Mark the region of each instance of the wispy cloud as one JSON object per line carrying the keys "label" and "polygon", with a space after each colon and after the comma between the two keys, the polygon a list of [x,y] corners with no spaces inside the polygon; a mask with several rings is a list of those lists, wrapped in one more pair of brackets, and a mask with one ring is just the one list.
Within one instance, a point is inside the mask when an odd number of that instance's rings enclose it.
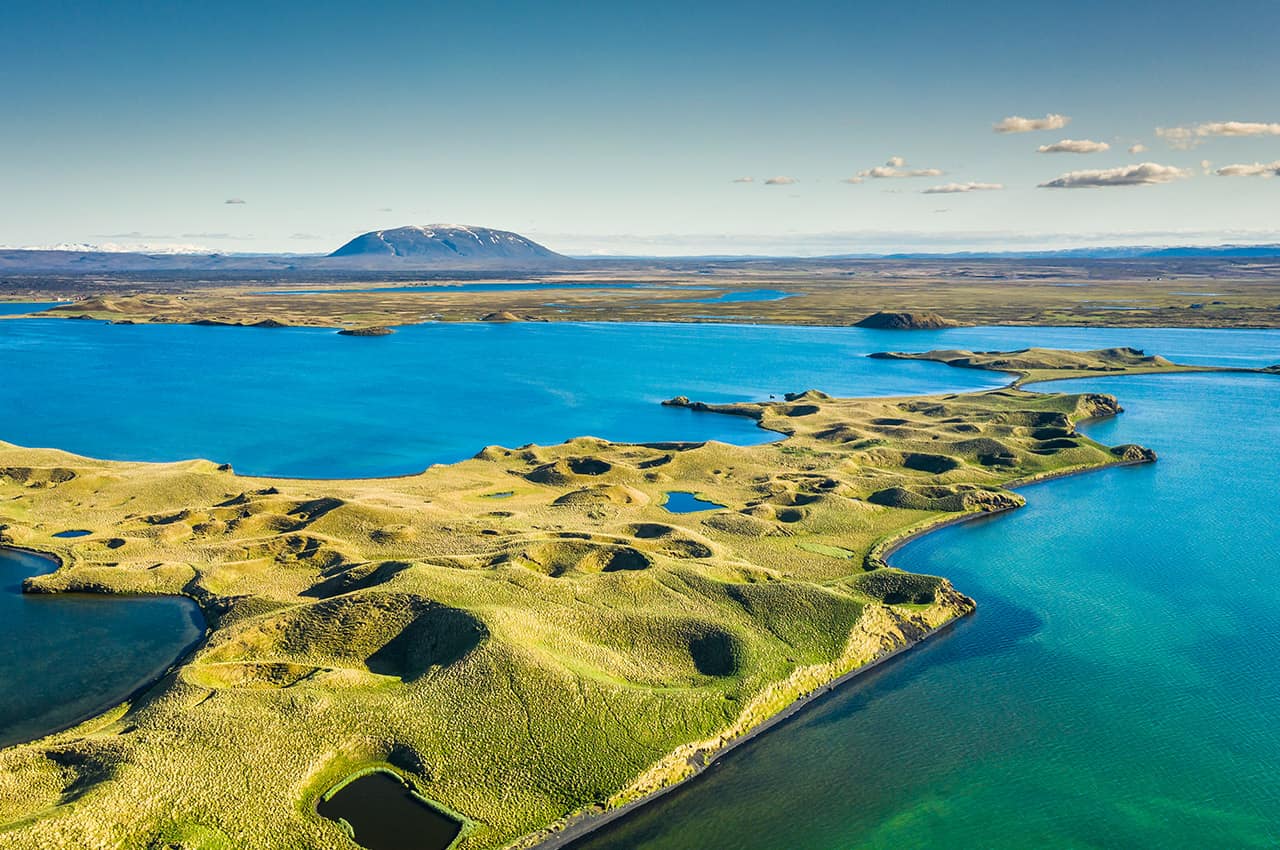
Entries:
{"label": "wispy cloud", "polygon": [[973,182],[958,183],[954,182],[923,189],[923,194],[953,194],[980,191],[999,191],[1005,188],[1003,184],[995,183]]}
{"label": "wispy cloud", "polygon": [[246,201],[237,197],[233,197],[235,198],[230,198],[224,201],[224,204],[231,205],[241,205],[246,204]]}
{"label": "wispy cloud", "polygon": [[777,176],[764,179],[764,185],[773,186],[778,186],[793,185],[799,182],[796,178],[789,176]]}
{"label": "wispy cloud", "polygon": [[1147,151],[1146,145],[1141,143],[1135,143],[1128,148],[1128,152],[1131,154],[1139,154]]}
{"label": "wispy cloud", "polygon": [[1110,149],[1109,143],[1089,140],[1064,139],[1057,142],[1040,146],[1036,149],[1041,153],[1065,153],[1084,154],[1104,152]]}
{"label": "wispy cloud", "polygon": [[756,178],[749,176],[735,178],[730,182],[737,183],[754,183]]}
{"label": "wispy cloud", "polygon": [[179,238],[188,239],[231,240],[246,240],[254,238],[252,234],[244,235],[235,234],[224,232],[194,232],[194,233],[182,233]]}
{"label": "wispy cloud", "polygon": [[1216,170],[1216,175],[1225,177],[1254,176],[1268,178],[1280,175],[1280,160],[1269,163],[1233,164],[1221,167]]}
{"label": "wispy cloud", "polygon": [[1071,189],[1080,188],[1096,188],[1144,185],[1167,183],[1190,176],[1190,171],[1172,166],[1168,166],[1150,162],[1135,165],[1107,169],[1071,171],[1045,183],[1039,184],[1041,188]]}
{"label": "wispy cloud", "polygon": [[844,182],[855,183],[862,182],[864,178],[884,179],[930,177],[940,176],[944,173],[941,169],[933,168],[906,168],[906,160],[900,156],[893,156],[888,159],[885,165],[863,170],[857,173],[856,178],[849,178]]}
{"label": "wispy cloud", "polygon": [[1224,122],[1206,122],[1194,125],[1171,127],[1160,127],[1156,129],[1157,135],[1164,139],[1173,147],[1180,149],[1194,148],[1206,138],[1217,137],[1280,136],[1280,123],[1226,121]]}
{"label": "wispy cloud", "polygon": [[1070,121],[1070,117],[1060,114],[1050,113],[1042,118],[1028,118],[1020,116],[1009,116],[993,124],[993,131],[999,133],[1020,133],[1047,130],[1060,129],[1066,126]]}

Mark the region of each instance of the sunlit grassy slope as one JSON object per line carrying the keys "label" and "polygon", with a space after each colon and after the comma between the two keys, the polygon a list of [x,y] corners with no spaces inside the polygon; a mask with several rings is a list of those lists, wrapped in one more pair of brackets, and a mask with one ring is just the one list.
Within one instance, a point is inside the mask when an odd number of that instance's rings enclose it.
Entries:
{"label": "sunlit grassy slope", "polygon": [[[943,580],[884,568],[876,546],[932,521],[1021,504],[1005,485],[1030,477],[1147,457],[1135,448],[1112,451],[1075,432],[1076,420],[1116,412],[1114,398],[1095,395],[1039,395],[1011,389],[979,394],[880,400],[837,400],[812,391],[779,403],[728,407],[788,436],[780,443],[751,447],[617,445],[586,437],[553,447],[487,448],[473,459],[406,478],[346,481],[248,479],[204,460],[165,465],[106,462],[0,444],[0,523],[5,541],[61,555],[64,569],[32,581],[32,590],[189,594],[207,610],[212,632],[192,658],[135,702],[69,732],[0,752],[0,844],[7,848],[324,848],[352,846],[336,825],[313,814],[315,797],[353,770],[389,763],[423,793],[471,821],[462,847],[491,848],[522,841],[575,812],[624,802],[688,775],[692,764],[814,689],[971,610],[972,603]],[[707,513],[669,514],[659,504],[672,489],[690,490],[728,507]],[[51,537],[66,528],[89,528],[94,534],[73,540]]]}

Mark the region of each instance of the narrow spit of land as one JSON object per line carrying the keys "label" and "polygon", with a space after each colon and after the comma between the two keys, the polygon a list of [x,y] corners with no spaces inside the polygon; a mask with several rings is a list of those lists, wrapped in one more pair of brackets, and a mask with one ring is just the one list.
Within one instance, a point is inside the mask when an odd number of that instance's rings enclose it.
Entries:
{"label": "narrow spit of land", "polygon": [[[314,812],[320,796],[356,772],[384,766],[404,778],[414,791],[464,819],[459,848],[527,845],[668,787],[807,696],[923,638],[974,607],[945,580],[885,567],[881,554],[902,537],[956,518],[1017,507],[1023,499],[1006,488],[1029,479],[1154,459],[1140,446],[1105,447],[1077,432],[1076,422],[1120,411],[1114,397],[1095,394],[1035,394],[1012,387],[992,392],[891,399],[835,399],[811,390],[775,403],[710,406],[672,399],[709,412],[750,416],[785,439],[751,448],[717,444],[628,445],[583,438],[556,446],[485,449],[472,459],[404,478],[342,481],[253,479],[208,461],[156,464],[95,461],[52,450],[0,447],[0,522],[4,542],[59,554],[66,566],[29,582],[29,592],[178,593],[196,599],[208,616],[212,634],[190,659],[140,697],[74,729],[0,752],[0,827],[12,848],[63,846],[323,848],[345,841],[339,826]],[[1088,354],[1111,374],[1172,368],[1113,351]],[[676,515],[661,504],[676,489],[726,508]],[[1062,368],[1047,351],[1025,364],[1034,375]],[[70,527],[91,532],[75,539],[55,536]]]}

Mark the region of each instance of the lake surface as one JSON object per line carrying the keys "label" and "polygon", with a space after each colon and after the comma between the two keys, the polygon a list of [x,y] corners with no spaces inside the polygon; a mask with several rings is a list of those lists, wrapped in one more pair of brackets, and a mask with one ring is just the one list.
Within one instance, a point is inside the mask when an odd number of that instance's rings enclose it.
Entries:
{"label": "lake surface", "polygon": [[171,597],[114,597],[83,594],[57,595],[22,595],[23,579],[50,571],[55,565],[50,559],[21,551],[0,549],[0,748],[70,726],[123,701],[138,688],[159,677],[188,648],[204,634],[205,623],[195,604],[188,599]]}
{"label": "lake surface", "polygon": [[662,506],[668,511],[674,513],[688,513],[714,510],[724,508],[725,506],[714,502],[701,499],[691,492],[673,491],[668,493]]}
{"label": "lake surface", "polygon": [[[1150,444],[1162,457],[1155,466],[1112,470],[1029,488],[1030,507],[1008,516],[940,531],[904,548],[893,560],[904,568],[948,576],[981,604],[978,615],[744,747],[700,780],[581,845],[592,848],[1174,846],[1273,847],[1280,836],[1280,578],[1276,464],[1280,433],[1280,378],[1222,375],[1108,379],[1046,385],[1051,390],[1093,389],[1117,393],[1129,413],[1089,429],[1099,440]],[[1128,329],[974,328],[919,332],[711,325],[531,324],[418,325],[383,338],[345,338],[324,330],[225,328],[18,319],[0,322],[0,387],[33,403],[0,405],[0,439],[106,457],[161,460],[203,455],[249,472],[325,476],[404,473],[471,454],[486,443],[550,442],[585,433],[625,440],[768,438],[748,420],[662,407],[656,402],[679,393],[714,403],[759,398],[813,387],[841,395],[908,394],[995,386],[1003,376],[927,363],[872,361],[863,355],[887,349],[1137,346],[1185,362],[1256,366],[1280,362],[1280,332]],[[21,578],[48,569],[46,561],[11,551],[0,557],[0,746],[58,727],[112,705],[166,668],[203,629],[188,600],[21,596]]]}
{"label": "lake surface", "polygon": [[57,306],[66,302],[0,302],[0,316],[5,315],[18,315],[42,311]]}
{"label": "lake surface", "polygon": [[387,771],[379,770],[357,778],[317,805],[318,814],[336,821],[344,820],[350,825],[356,842],[369,850],[447,850],[461,831],[461,823],[430,806],[414,793],[396,776]]}
{"label": "lake surface", "polygon": [[1275,848],[1280,842],[1280,526],[1280,378],[1222,375],[1091,379],[1045,385],[1053,390],[1114,392],[1128,411],[1119,418],[1090,425],[1086,431],[1104,443],[1141,442],[1161,455],[1155,465],[1109,470],[1028,487],[1026,509],[941,530],[907,545],[890,560],[905,569],[947,576],[979,603],[979,613],[739,750],[699,779],[602,833],[574,845],[575,850],[722,848],[951,848],[1102,847]]}
{"label": "lake surface", "polygon": [[794,297],[799,294],[773,289],[755,289],[753,290],[737,290],[726,292],[717,296],[686,298],[661,299],[661,302],[670,303],[730,303],[776,301]]}
{"label": "lake surface", "polygon": [[757,400],[814,387],[836,395],[902,395],[994,387],[1006,381],[1001,375],[923,362],[885,362],[866,359],[871,351],[962,347],[988,349],[1037,345],[1082,348],[1131,344],[1187,362],[1259,365],[1280,362],[1280,332],[1121,329],[975,328],[914,332],[740,325],[583,323],[431,324],[403,327],[393,336],[360,338],[309,328],[272,329],[162,325],[121,326],[85,320],[15,319],[0,322],[0,384],[12,398],[39,399],[40,404],[0,405],[0,439],[23,445],[52,446],[95,457],[156,461],[201,457],[233,464],[240,473],[333,478],[404,474],[471,456],[486,445],[550,444],[583,434],[620,441],[719,440],[747,445],[775,438],[748,419],[663,407],[658,402],[679,394],[711,403]]}
{"label": "lake surface", "polygon": [[263,291],[252,293],[258,295],[306,295],[360,293],[397,293],[416,292],[431,293],[528,291],[594,289],[644,289],[686,291],[709,290],[715,287],[700,285],[677,285],[632,281],[561,281],[557,282],[520,282],[441,284],[413,284],[396,286]]}

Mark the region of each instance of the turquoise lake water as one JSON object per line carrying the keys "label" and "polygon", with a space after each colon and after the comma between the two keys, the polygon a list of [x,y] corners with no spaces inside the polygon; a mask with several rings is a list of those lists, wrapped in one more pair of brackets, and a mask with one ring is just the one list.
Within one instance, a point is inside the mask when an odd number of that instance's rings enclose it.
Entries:
{"label": "turquoise lake water", "polygon": [[0,302],[0,315],[18,315],[40,311],[57,306],[62,302]]}
{"label": "turquoise lake water", "polygon": [[765,848],[1011,848],[1044,847],[1276,848],[1280,841],[1280,378],[1219,375],[1093,379],[1043,385],[1061,391],[1101,390],[1118,395],[1128,412],[1086,429],[1103,443],[1142,442],[1160,453],[1155,465],[1103,471],[1024,488],[1029,506],[1011,514],[939,530],[904,547],[890,560],[904,569],[946,576],[980,603],[977,615],[835,694],[712,767],[703,777],[604,832],[574,845],[575,850]]}
{"label": "turquoise lake water", "polygon": [[720,509],[726,506],[714,502],[701,499],[691,492],[673,491],[666,494],[666,498],[662,506],[668,511],[674,513],[689,513]]}
{"label": "turquoise lake water", "polygon": [[[1280,490],[1280,379],[1260,375],[1097,378],[1043,386],[1048,391],[1113,391],[1129,412],[1088,429],[1104,443],[1141,442],[1161,453],[1156,465],[1106,471],[1027,488],[1029,506],[1011,515],[936,532],[902,549],[892,560],[903,568],[947,576],[979,602],[979,613],[732,754],[699,780],[581,844],[580,848],[1277,847],[1280,828]],[[931,364],[871,361],[864,354],[886,349],[1136,346],[1186,362],[1260,366],[1280,362],[1280,332],[1120,329],[976,328],[904,333],[855,329],[690,325],[426,325],[381,338],[344,338],[327,331],[108,325],[89,321],[24,319],[0,321],[0,382],[9,397],[40,401],[0,406],[0,440],[66,448],[96,456],[159,460],[201,455],[253,472],[326,476],[389,474],[469,455],[487,443],[549,442],[586,433],[618,439],[725,439],[743,443],[768,437],[747,420],[660,407],[657,401],[680,393],[711,402],[750,399],[813,387],[841,395],[904,394],[992,386],[1004,377]],[[181,600],[32,599],[16,595],[21,578],[48,566],[9,554],[0,569],[0,745],[109,704],[168,666],[197,626]],[[31,684],[50,675],[66,684],[50,689]]]}
{"label": "turquoise lake water", "polygon": [[200,457],[233,464],[239,473],[336,478],[414,473],[433,463],[462,460],[487,445],[549,444],[585,434],[619,441],[718,440],[746,444],[773,438],[749,420],[660,406],[659,401],[679,394],[707,402],[757,400],[814,387],[836,395],[895,395],[984,388],[1005,382],[1003,376],[924,362],[879,363],[863,356],[877,350],[945,347],[1006,348],[1034,344],[1078,348],[1132,344],[1184,361],[1252,365],[1280,362],[1280,333],[1272,331],[1174,331],[1029,328],[979,328],[914,332],[731,325],[539,323],[417,325],[386,337],[352,338],[321,329],[272,329],[151,325],[116,326],[90,321],[14,319],[0,322],[0,383],[11,398],[40,399],[40,404],[0,405],[0,439],[28,446],[52,446],[95,457],[160,461]]}
{"label": "turquoise lake water", "polygon": [[558,281],[554,282],[508,282],[429,284],[412,284],[393,286],[262,291],[254,294],[263,295],[307,295],[345,293],[395,293],[418,292],[426,293],[536,291],[591,289],[646,289],[683,291],[712,289],[714,287],[701,285],[671,285],[634,281]]}
{"label": "turquoise lake water", "polygon": [[23,552],[0,549],[0,748],[73,724],[121,702],[140,686],[162,674],[182,652],[204,634],[204,621],[192,601],[176,598],[140,598],[79,595],[38,596],[21,594],[22,579],[49,571],[54,566],[48,559]]}

